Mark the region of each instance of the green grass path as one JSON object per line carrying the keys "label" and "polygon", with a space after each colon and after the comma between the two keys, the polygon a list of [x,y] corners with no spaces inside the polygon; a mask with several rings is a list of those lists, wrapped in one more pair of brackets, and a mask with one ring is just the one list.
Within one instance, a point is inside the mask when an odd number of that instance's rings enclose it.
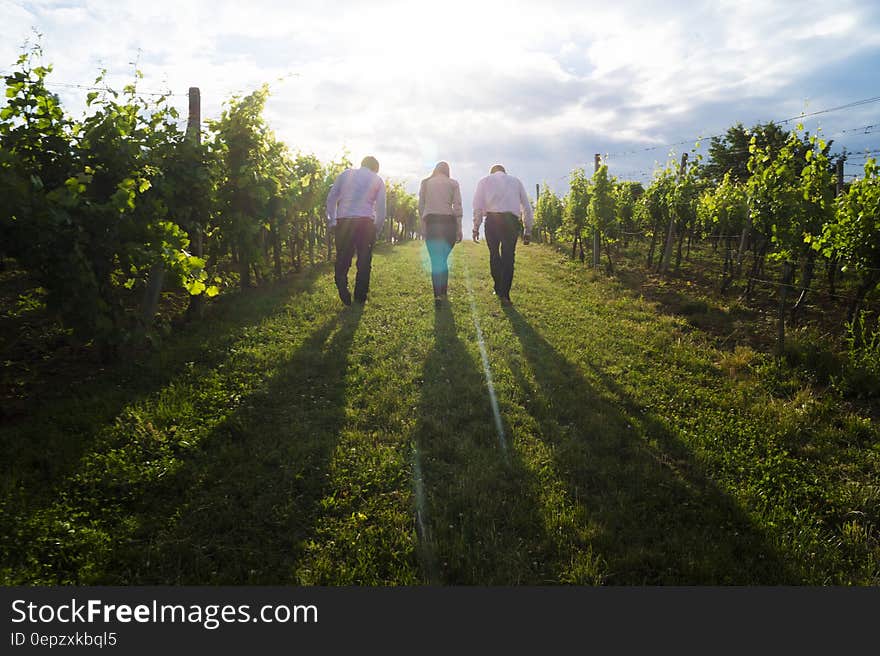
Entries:
{"label": "green grass path", "polygon": [[[0,565],[4,583],[365,585],[678,584],[880,583],[878,431],[871,421],[843,411],[808,387],[782,394],[767,387],[758,359],[733,376],[707,338],[611,281],[590,273],[544,246],[518,247],[512,309],[499,307],[491,292],[486,245],[464,242],[453,249],[449,304],[434,309],[423,243],[380,247],[374,259],[371,295],[365,307],[342,308],[326,266],[248,298],[228,299],[199,326],[192,327],[153,356],[35,399],[30,417],[2,426]],[[497,400],[501,433],[493,411],[477,325]]]}

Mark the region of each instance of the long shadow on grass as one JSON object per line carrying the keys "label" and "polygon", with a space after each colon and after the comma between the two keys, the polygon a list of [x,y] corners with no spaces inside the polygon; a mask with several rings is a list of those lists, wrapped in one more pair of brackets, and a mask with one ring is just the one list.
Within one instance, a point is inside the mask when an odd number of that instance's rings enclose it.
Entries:
{"label": "long shadow on grass", "polygon": [[529,410],[539,424],[544,439],[553,446],[556,469],[589,518],[602,527],[591,544],[608,566],[607,584],[632,585],[760,585],[797,583],[794,574],[768,545],[765,536],[752,524],[737,505],[706,477],[685,446],[668,433],[657,418],[645,412],[604,374],[596,370],[616,401],[606,400],[565,357],[561,356],[513,307],[504,309],[519,339],[539,389],[532,389],[525,372],[513,372],[534,402]]}
{"label": "long shadow on grass", "polygon": [[418,423],[414,432],[416,493],[416,530],[420,539],[420,552],[425,582],[433,584],[502,585],[547,583],[552,577],[545,571],[548,542],[529,474],[512,453],[505,459],[494,424],[483,373],[458,336],[454,312],[444,303],[434,314],[434,346],[425,362]]}
{"label": "long shadow on grass", "polygon": [[247,328],[285,309],[286,303],[291,297],[311,290],[316,280],[327,272],[328,266],[316,266],[294,277],[244,295],[234,294],[215,302],[201,322],[183,327],[156,351],[111,365],[98,363],[83,355],[80,359],[51,363],[38,376],[28,397],[15,408],[6,408],[6,417],[0,411],[0,451],[3,455],[0,471],[0,496],[8,497],[12,505],[34,507],[57,495],[56,486],[77,467],[81,457],[92,448],[100,431],[113,422],[124,408],[148,397],[176,379],[187,376],[196,381],[201,373],[214,368],[229,356],[230,350]]}
{"label": "long shadow on grass", "polygon": [[190,460],[166,487],[144,497],[138,527],[129,544],[120,546],[108,564],[104,583],[169,584],[290,584],[297,561],[315,525],[321,499],[326,493],[328,467],[346,416],[346,374],[348,355],[363,310],[355,305],[321,327],[285,362],[279,364],[264,392],[250,396],[239,411],[208,435],[197,457]]}

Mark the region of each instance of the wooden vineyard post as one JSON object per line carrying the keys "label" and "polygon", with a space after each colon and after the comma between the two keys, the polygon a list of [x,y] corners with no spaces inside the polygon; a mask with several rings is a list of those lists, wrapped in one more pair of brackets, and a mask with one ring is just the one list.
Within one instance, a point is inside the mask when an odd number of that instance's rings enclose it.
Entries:
{"label": "wooden vineyard post", "polygon": [[[197,146],[201,145],[201,128],[200,91],[199,87],[190,87],[188,91],[188,116],[186,132],[186,138]],[[203,217],[193,216],[190,220],[189,230],[190,246],[193,255],[200,258],[204,257],[204,239],[202,227]],[[189,297],[191,298],[186,313],[192,318],[200,318],[204,310],[204,294]],[[196,165],[201,167],[201,162]]]}
{"label": "wooden vineyard post", "polygon": [[[157,310],[165,275],[165,266],[163,261],[159,260],[151,266],[140,310],[140,319],[141,329],[144,333],[150,329]],[[186,133],[187,139],[195,139],[196,143],[200,143],[200,110],[199,89],[192,86],[189,90],[189,115]],[[190,246],[193,254],[201,258],[202,250],[201,230],[197,227],[197,219],[191,217],[189,230]],[[187,310],[187,315],[200,314],[202,300],[200,296],[190,296],[190,303]]]}
{"label": "wooden vineyard post", "polygon": [[[830,293],[833,295],[836,294],[836,290],[837,276],[839,264],[839,256],[833,255],[827,260],[827,274]],[[836,196],[841,196],[844,191],[844,167],[846,159],[846,149],[843,149],[841,156],[836,163]]]}

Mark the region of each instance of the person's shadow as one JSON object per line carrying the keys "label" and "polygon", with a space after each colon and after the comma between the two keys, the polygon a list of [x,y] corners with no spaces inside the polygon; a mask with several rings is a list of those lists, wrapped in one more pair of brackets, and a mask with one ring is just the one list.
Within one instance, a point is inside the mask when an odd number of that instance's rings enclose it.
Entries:
{"label": "person's shadow", "polygon": [[606,390],[589,383],[582,373],[546,341],[514,307],[505,307],[505,313],[518,338],[534,379],[512,361],[513,374],[531,402],[527,410],[539,424],[541,436],[553,449],[556,467],[570,492],[583,509],[592,530],[592,546],[608,567],[607,584],[638,585],[746,585],[797,584],[796,575],[769,545],[766,536],[752,524],[741,508],[706,476],[688,448],[666,430],[658,418],[637,405],[604,371],[592,368]]}
{"label": "person's shadow", "polygon": [[356,304],[322,325],[289,358],[270,372],[271,382],[260,392],[244,399],[237,410],[207,436],[196,453],[180,470],[149,494],[167,500],[167,512],[157,516],[154,505],[146,512],[131,519],[140,525],[130,541],[114,550],[106,564],[107,584],[236,584],[277,585],[297,583],[297,567],[314,532],[329,482],[327,471],[346,418],[346,379],[348,355],[363,309]]}
{"label": "person's shadow", "polygon": [[499,440],[479,359],[459,340],[454,311],[445,302],[434,311],[434,345],[425,362],[418,420],[414,433],[413,444],[416,531],[419,541],[419,553],[424,581],[429,584],[485,585],[545,584],[553,581],[554,573],[547,570],[549,559],[543,551],[548,545],[545,526],[539,513],[534,480],[513,453]]}
{"label": "person's shadow", "polygon": [[[108,365],[100,362],[86,349],[67,363],[59,354],[37,367],[24,395],[9,403],[10,395],[0,390],[0,452],[4,453],[0,467],[0,486],[23,486],[25,503],[14,511],[8,506],[0,522],[0,536],[5,519],[18,524],[22,516],[37,511],[41,504],[53,503],[63,488],[65,477],[75,476],[82,459],[100,443],[100,433],[126,409],[149,399],[169,385],[186,385],[198,375],[205,375],[224,363],[235,343],[253,326],[285,310],[285,301],[311,291],[317,280],[331,269],[323,264],[265,288],[252,290],[247,294],[229,294],[212,301],[203,321],[180,326],[157,348]],[[0,359],[14,356],[0,347]]]}

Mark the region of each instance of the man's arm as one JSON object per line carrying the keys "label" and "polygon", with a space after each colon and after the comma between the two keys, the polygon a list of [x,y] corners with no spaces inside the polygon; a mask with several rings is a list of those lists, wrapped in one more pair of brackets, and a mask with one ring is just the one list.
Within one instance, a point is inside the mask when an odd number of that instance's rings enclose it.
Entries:
{"label": "man's arm", "polygon": [[380,178],[380,184],[375,204],[375,222],[377,235],[381,233],[386,217],[386,189],[384,181]]}
{"label": "man's arm", "polygon": [[336,218],[337,206],[340,194],[342,174],[340,174],[333,183],[327,197],[326,205],[327,229],[333,229],[336,224]]}
{"label": "man's arm", "polygon": [[473,237],[475,241],[479,233],[479,229],[482,222],[485,211],[485,179],[481,179],[478,183],[475,192],[473,200]]}
{"label": "man's arm", "polygon": [[519,181],[519,191],[520,201],[524,223],[524,236],[529,237],[531,236],[532,229],[534,220],[533,211],[530,200],[521,181]]}

